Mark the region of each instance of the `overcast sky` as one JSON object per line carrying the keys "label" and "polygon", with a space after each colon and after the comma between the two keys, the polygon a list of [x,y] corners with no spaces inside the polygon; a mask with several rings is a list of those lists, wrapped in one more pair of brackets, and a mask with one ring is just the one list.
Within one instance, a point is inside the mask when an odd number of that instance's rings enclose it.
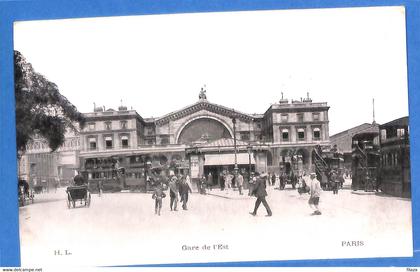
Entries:
{"label": "overcast sky", "polygon": [[124,105],[134,109],[143,117],[157,117],[197,102],[200,88],[206,83],[208,100],[246,113],[263,113],[284,94],[285,98],[299,99],[309,93],[314,102],[328,102],[331,135],[365,122],[372,122],[372,99],[375,98],[376,121],[381,124],[408,114],[405,21],[405,13],[403,7],[363,8],[207,13],[118,17],[21,22],[15,24],[15,49],[20,51],[37,71],[58,85],[61,92],[82,112],[93,112],[93,104],[116,109],[122,100]]}

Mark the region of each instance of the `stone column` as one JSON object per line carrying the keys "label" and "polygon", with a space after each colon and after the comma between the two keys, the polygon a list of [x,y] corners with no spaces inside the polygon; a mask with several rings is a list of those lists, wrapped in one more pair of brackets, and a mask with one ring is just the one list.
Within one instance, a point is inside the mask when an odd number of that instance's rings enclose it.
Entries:
{"label": "stone column", "polygon": [[324,134],[323,136],[324,140],[329,141],[329,123],[327,123],[329,122],[325,123],[324,128]]}
{"label": "stone column", "polygon": [[306,125],[306,141],[308,142],[312,142],[313,140],[312,128],[311,125]]}
{"label": "stone column", "polygon": [[104,144],[104,139],[102,134],[98,134],[97,137],[97,150],[103,150],[105,149]]}
{"label": "stone column", "polygon": [[119,137],[118,133],[113,133],[113,149],[120,149],[121,147],[120,137]]}
{"label": "stone column", "polygon": [[311,172],[315,169],[313,165],[312,164],[312,155],[313,147],[308,147],[307,150],[309,153],[308,160],[307,171]]}
{"label": "stone column", "polygon": [[290,141],[288,142],[295,143],[297,142],[297,137],[296,128],[293,124],[291,127],[290,125],[290,136],[289,134],[290,139],[289,139]]}

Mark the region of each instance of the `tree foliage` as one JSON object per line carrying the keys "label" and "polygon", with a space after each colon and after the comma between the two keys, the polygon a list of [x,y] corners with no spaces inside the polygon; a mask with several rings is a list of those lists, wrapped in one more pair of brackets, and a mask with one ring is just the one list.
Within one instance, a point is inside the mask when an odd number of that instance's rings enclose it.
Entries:
{"label": "tree foliage", "polygon": [[15,89],[16,111],[16,132],[17,150],[24,152],[29,141],[38,135],[46,140],[52,151],[56,150],[64,143],[65,137],[65,133],[67,129],[77,130],[77,125],[83,129],[85,121],[83,116],[72,103],[69,102],[66,97],[60,94],[57,85],[49,81],[42,75],[34,71],[32,66],[19,51],[14,51],[14,69]]}

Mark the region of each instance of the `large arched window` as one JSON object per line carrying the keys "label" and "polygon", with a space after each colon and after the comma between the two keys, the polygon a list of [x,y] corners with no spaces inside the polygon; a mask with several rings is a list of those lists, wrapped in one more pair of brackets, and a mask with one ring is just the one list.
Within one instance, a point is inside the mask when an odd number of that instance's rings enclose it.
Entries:
{"label": "large arched window", "polygon": [[228,130],[223,124],[216,120],[209,118],[201,118],[193,121],[186,125],[185,127],[181,132],[178,138],[178,143],[185,144],[189,144],[195,141],[204,140],[208,141],[212,141],[217,140],[223,138],[232,138],[232,136]]}

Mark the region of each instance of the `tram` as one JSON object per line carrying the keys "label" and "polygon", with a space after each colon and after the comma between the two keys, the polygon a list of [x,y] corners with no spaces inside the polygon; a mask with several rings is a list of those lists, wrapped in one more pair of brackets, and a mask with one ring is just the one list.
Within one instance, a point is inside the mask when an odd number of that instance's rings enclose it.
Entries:
{"label": "tram", "polygon": [[148,155],[134,155],[132,156],[113,156],[101,158],[88,158],[81,162],[82,168],[81,173],[89,185],[89,191],[93,193],[99,193],[100,189],[104,192],[118,192],[124,190],[145,192],[154,190],[156,183],[168,184],[169,176],[188,172],[188,165],[180,163],[166,163],[162,164],[152,160]]}
{"label": "tram", "polygon": [[354,135],[352,138],[352,183],[351,187],[353,191],[362,190],[366,192],[378,191],[380,182],[378,179],[378,175],[380,171],[380,153],[379,132],[363,132]]}
{"label": "tram", "polygon": [[403,117],[379,126],[380,131],[381,161],[381,169],[379,178],[380,180],[380,189],[385,193],[396,196],[403,197],[411,197],[411,185],[410,162],[409,124],[408,117]]}
{"label": "tram", "polygon": [[344,162],[343,153],[339,152],[338,151],[336,146],[330,147],[332,146],[317,146],[312,153],[312,160],[315,166],[315,170],[318,180],[320,180],[323,190],[330,190],[333,188],[333,184],[331,184],[330,176],[333,170],[337,175],[342,176],[344,171]]}
{"label": "tram", "polygon": [[105,192],[116,192],[121,191],[124,187],[124,180],[122,177],[123,171],[123,167],[122,169],[118,167],[118,160],[113,157],[108,157],[104,158],[98,158],[86,159],[84,163],[84,168],[80,171],[82,176],[88,183],[88,190],[93,193],[97,193],[101,190]]}

